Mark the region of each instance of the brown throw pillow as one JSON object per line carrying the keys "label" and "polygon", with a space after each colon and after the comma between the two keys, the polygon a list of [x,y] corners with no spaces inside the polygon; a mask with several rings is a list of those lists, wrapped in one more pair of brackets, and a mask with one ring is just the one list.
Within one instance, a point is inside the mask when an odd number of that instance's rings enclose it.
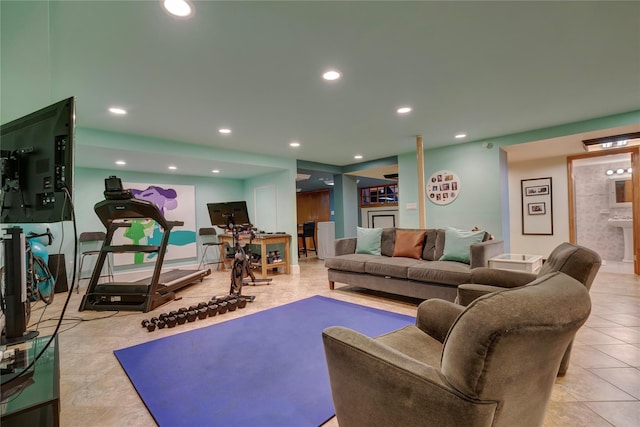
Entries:
{"label": "brown throw pillow", "polygon": [[394,257],[406,257],[420,259],[421,257],[426,231],[413,231],[396,229],[395,244],[393,254]]}

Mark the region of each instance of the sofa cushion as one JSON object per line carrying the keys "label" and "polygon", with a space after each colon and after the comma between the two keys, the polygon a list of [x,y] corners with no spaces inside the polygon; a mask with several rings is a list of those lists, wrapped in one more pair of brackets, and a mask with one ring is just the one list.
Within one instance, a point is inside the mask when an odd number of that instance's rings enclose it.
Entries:
{"label": "sofa cushion", "polygon": [[371,274],[381,276],[386,276],[403,279],[407,279],[407,269],[411,266],[418,264],[422,262],[415,259],[403,257],[379,257],[367,261],[365,267],[365,272]]}
{"label": "sofa cushion", "polygon": [[416,259],[420,259],[423,251],[425,231],[396,230],[395,243],[393,254],[394,257],[407,257]]}
{"label": "sofa cushion", "polygon": [[365,273],[365,265],[367,261],[373,260],[381,258],[380,256],[365,254],[349,254],[336,257],[332,257],[325,259],[325,267],[338,270],[359,273]]}
{"label": "sofa cushion", "polygon": [[445,240],[445,230],[441,229],[428,229],[425,239],[425,244],[422,257],[425,260],[431,261],[435,260],[439,260],[443,253]]}
{"label": "sofa cushion", "polygon": [[455,261],[470,264],[470,245],[481,242],[485,234],[483,230],[477,231],[473,231],[461,230],[446,226],[445,231],[446,234],[443,254],[440,258],[441,261]]}
{"label": "sofa cushion", "polygon": [[357,240],[355,254],[362,254],[381,255],[381,242],[382,228],[365,228],[357,227]]}
{"label": "sofa cushion", "polygon": [[451,285],[459,285],[465,283],[469,283],[471,278],[471,269],[469,265],[457,262],[443,261],[426,261],[410,266],[407,270],[407,278],[411,280]]}
{"label": "sofa cushion", "polygon": [[390,257],[393,256],[394,247],[395,241],[395,228],[384,228],[382,232],[381,241],[381,255]]}

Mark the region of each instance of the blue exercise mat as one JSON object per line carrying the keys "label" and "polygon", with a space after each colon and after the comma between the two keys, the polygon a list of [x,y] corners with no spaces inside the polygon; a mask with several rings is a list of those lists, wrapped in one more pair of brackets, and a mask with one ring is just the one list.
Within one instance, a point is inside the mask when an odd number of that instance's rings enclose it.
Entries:
{"label": "blue exercise mat", "polygon": [[416,318],[318,296],[306,299],[225,322],[115,351],[115,355],[155,420],[161,426],[297,426],[318,426],[332,417],[334,413],[321,333],[324,328],[337,325],[349,327],[369,336],[376,336],[415,322]]}

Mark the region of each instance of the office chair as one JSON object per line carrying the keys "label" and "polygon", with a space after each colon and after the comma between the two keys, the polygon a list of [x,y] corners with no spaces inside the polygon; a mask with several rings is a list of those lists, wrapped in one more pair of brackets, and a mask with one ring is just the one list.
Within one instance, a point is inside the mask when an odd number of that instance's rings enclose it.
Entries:
{"label": "office chair", "polygon": [[[302,238],[302,249],[299,250],[299,252],[304,252],[306,258],[309,251],[317,252],[317,247],[315,239],[315,227],[316,223],[312,221],[310,222],[305,222],[302,227],[302,233],[298,233],[298,238]],[[313,249],[307,247],[307,238],[312,238],[313,244]]]}
{"label": "office chair", "polygon": [[[202,253],[200,262],[198,268],[199,269],[203,267],[207,264],[217,264],[217,268],[220,269],[220,265],[223,265],[222,269],[225,269],[224,265],[224,261],[221,256],[221,247],[223,243],[219,241],[215,228],[211,227],[209,228],[200,228],[198,232],[201,242],[201,247]],[[210,247],[218,247],[218,256],[216,261],[206,262],[206,256],[207,252]]]}
{"label": "office chair", "polygon": [[[79,285],[81,280],[86,279],[90,279],[91,275],[83,277],[82,272],[83,264],[86,256],[95,256],[99,255],[101,247],[105,239],[106,235],[104,232],[99,231],[97,232],[82,232],[79,237],[79,249],[81,256],[78,266],[78,285],[76,288],[77,293],[79,293]],[[107,274],[102,274],[98,277],[108,277],[112,283],[114,280],[113,272],[109,256],[108,254],[106,259],[107,267]],[[88,247],[85,251],[82,249]]]}

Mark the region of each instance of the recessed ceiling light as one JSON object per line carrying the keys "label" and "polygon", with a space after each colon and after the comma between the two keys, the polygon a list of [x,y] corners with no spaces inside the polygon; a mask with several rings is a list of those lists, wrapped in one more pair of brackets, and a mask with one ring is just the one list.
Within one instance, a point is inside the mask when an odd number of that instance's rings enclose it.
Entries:
{"label": "recessed ceiling light", "polygon": [[403,107],[401,107],[397,109],[397,113],[401,114],[405,114],[408,113],[412,111],[412,108],[407,106]]}
{"label": "recessed ceiling light", "polygon": [[606,171],[606,175],[610,175],[609,176],[614,174],[614,171],[611,169],[610,169]]}
{"label": "recessed ceiling light", "polygon": [[169,168],[167,169],[173,170],[177,170],[177,167],[172,165],[171,165],[167,167]]}
{"label": "recessed ceiling light", "polygon": [[121,108],[117,107],[110,107],[108,111],[116,115],[126,115],[127,113],[127,111]]}
{"label": "recessed ceiling light", "polygon": [[358,159],[357,160],[364,158],[363,157],[362,155],[356,155],[355,154],[354,159]]}
{"label": "recessed ceiling light", "polygon": [[192,14],[192,9],[189,3],[184,0],[164,0],[163,4],[166,10],[173,15],[180,17],[186,17]]}
{"label": "recessed ceiling light", "polygon": [[332,81],[340,79],[342,77],[342,73],[336,70],[328,70],[330,71],[326,71],[323,75],[324,80]]}
{"label": "recessed ceiling light", "polygon": [[220,170],[215,169],[211,171],[213,172],[212,173],[216,174],[220,173]]}
{"label": "recessed ceiling light", "polygon": [[289,144],[292,147],[300,147],[300,143],[296,141],[294,141]]}
{"label": "recessed ceiling light", "polygon": [[619,167],[616,171],[617,174],[623,174],[625,172],[624,169],[620,168]]}
{"label": "recessed ceiling light", "polygon": [[121,165],[126,165],[126,162],[122,160],[118,160],[114,163],[116,164],[119,165],[123,166]]}
{"label": "recessed ceiling light", "polygon": [[229,134],[231,133],[231,129],[225,128],[220,128],[219,131],[219,133],[224,134]]}
{"label": "recessed ceiling light", "polygon": [[466,138],[467,134],[463,133],[458,133],[460,134],[456,134],[455,137],[457,139],[461,139]]}
{"label": "recessed ceiling light", "polygon": [[628,173],[632,173],[632,169],[630,166],[627,170]]}

